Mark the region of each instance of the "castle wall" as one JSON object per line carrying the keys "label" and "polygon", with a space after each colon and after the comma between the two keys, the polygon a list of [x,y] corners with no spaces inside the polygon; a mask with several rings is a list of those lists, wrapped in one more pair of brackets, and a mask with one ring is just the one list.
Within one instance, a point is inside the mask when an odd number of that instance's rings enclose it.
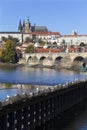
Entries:
{"label": "castle wall", "polygon": [[[8,38],[10,36],[14,38],[18,38],[20,43],[21,41],[22,43],[22,33],[14,32],[15,33],[11,32],[5,32],[7,33],[1,32],[0,35],[0,41],[2,41],[2,37],[4,37]],[[28,37],[32,38],[32,35],[27,33],[26,33],[24,34],[23,35],[23,41],[25,41],[26,37]]]}
{"label": "castle wall", "polygon": [[22,34],[17,32],[12,33],[14,32],[5,32],[7,33],[2,32],[1,34],[0,32],[0,41],[2,41],[2,37],[4,37],[8,38],[10,36],[14,38],[18,38],[20,43],[21,41],[22,43]]}

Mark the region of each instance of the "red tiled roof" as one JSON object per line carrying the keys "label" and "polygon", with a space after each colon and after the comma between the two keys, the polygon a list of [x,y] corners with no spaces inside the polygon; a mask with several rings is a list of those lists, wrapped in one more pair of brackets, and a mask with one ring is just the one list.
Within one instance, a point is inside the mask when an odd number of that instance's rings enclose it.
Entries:
{"label": "red tiled roof", "polygon": [[28,33],[23,33],[25,34],[38,35],[60,35],[60,33],[58,32],[30,32]]}
{"label": "red tiled roof", "polygon": [[79,34],[75,35],[61,35],[64,37],[76,37],[83,36],[87,36],[87,34],[80,35],[82,34],[78,35]]}
{"label": "red tiled roof", "polygon": [[35,49],[37,53],[50,52],[62,52],[62,50],[60,49],[53,49],[49,48],[43,49],[45,48],[37,48]]}

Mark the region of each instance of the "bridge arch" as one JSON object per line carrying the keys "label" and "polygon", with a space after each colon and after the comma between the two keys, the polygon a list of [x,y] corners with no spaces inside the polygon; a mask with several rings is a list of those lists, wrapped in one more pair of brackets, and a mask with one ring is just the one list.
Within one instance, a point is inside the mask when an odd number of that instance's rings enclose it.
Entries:
{"label": "bridge arch", "polygon": [[75,57],[73,61],[83,61],[85,59],[81,56],[76,56],[78,57]]}
{"label": "bridge arch", "polygon": [[46,58],[47,57],[43,56],[39,59],[39,63],[42,64],[43,64],[43,62]]}
{"label": "bridge arch", "polygon": [[27,64],[29,61],[33,61],[33,57],[31,56],[29,56],[27,60]]}
{"label": "bridge arch", "polygon": [[72,65],[70,65],[74,68],[78,68],[76,69],[81,68],[84,58],[85,57],[80,56],[76,56],[73,60]]}
{"label": "bridge arch", "polygon": [[29,56],[27,61],[28,65],[34,65],[38,64],[38,58],[35,56]]}
{"label": "bridge arch", "polygon": [[60,62],[63,57],[59,56],[57,58],[56,56],[54,63],[56,64]]}

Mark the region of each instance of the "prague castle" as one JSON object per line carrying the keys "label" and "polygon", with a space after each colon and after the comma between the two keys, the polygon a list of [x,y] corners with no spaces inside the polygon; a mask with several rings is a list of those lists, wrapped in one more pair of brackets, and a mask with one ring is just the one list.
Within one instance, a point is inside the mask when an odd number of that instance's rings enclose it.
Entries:
{"label": "prague castle", "polygon": [[29,17],[25,22],[24,20],[22,25],[21,20],[19,21],[18,32],[26,33],[37,32],[48,32],[47,28],[44,26],[35,26],[37,25],[32,26],[29,20]]}
{"label": "prague castle", "polygon": [[48,30],[46,26],[36,26],[34,23],[33,27],[28,17],[27,20],[21,22],[21,20],[19,20],[18,27],[18,31],[14,32],[15,31],[11,32],[0,32],[0,43],[2,43],[2,37],[4,37],[8,38],[10,36],[14,38],[18,38],[20,43],[24,43],[27,37],[28,37],[34,40],[35,42],[38,39],[42,39],[43,41],[52,43],[55,42],[59,45],[63,43],[63,44],[68,45],[80,45],[80,43],[83,43],[87,45],[87,35],[79,35],[76,30],[72,31],[74,32],[68,35],[67,34],[65,35],[60,35],[60,33],[58,32],[52,32]]}
{"label": "prague castle", "polygon": [[37,39],[47,40],[56,39],[59,37],[60,37],[60,33],[58,32],[52,32],[48,31],[47,27],[45,26],[35,26],[37,25],[32,26],[29,20],[29,18],[27,18],[27,20],[22,23],[20,19],[18,26],[18,31],[16,32],[12,31],[14,32],[0,32],[0,43],[2,41],[2,37],[4,37],[9,38],[7,37],[11,36],[15,38],[18,38],[21,43],[25,42],[25,39],[28,37],[34,39],[34,40]]}

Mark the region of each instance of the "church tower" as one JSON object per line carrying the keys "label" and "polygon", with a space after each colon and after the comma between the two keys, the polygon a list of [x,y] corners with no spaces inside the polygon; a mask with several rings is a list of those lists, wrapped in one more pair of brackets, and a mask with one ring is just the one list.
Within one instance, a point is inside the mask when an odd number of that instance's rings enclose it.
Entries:
{"label": "church tower", "polygon": [[23,34],[25,31],[25,21],[23,21],[23,25],[22,30]]}
{"label": "church tower", "polygon": [[29,20],[29,16],[25,22],[24,20],[22,25],[21,20],[19,22],[18,28],[18,32],[27,33],[31,32],[32,30],[31,24]]}
{"label": "church tower", "polygon": [[18,28],[18,32],[22,32],[22,28],[21,19],[19,22]]}
{"label": "church tower", "polygon": [[31,24],[29,20],[29,16],[25,22],[25,33],[27,33],[31,32]]}

